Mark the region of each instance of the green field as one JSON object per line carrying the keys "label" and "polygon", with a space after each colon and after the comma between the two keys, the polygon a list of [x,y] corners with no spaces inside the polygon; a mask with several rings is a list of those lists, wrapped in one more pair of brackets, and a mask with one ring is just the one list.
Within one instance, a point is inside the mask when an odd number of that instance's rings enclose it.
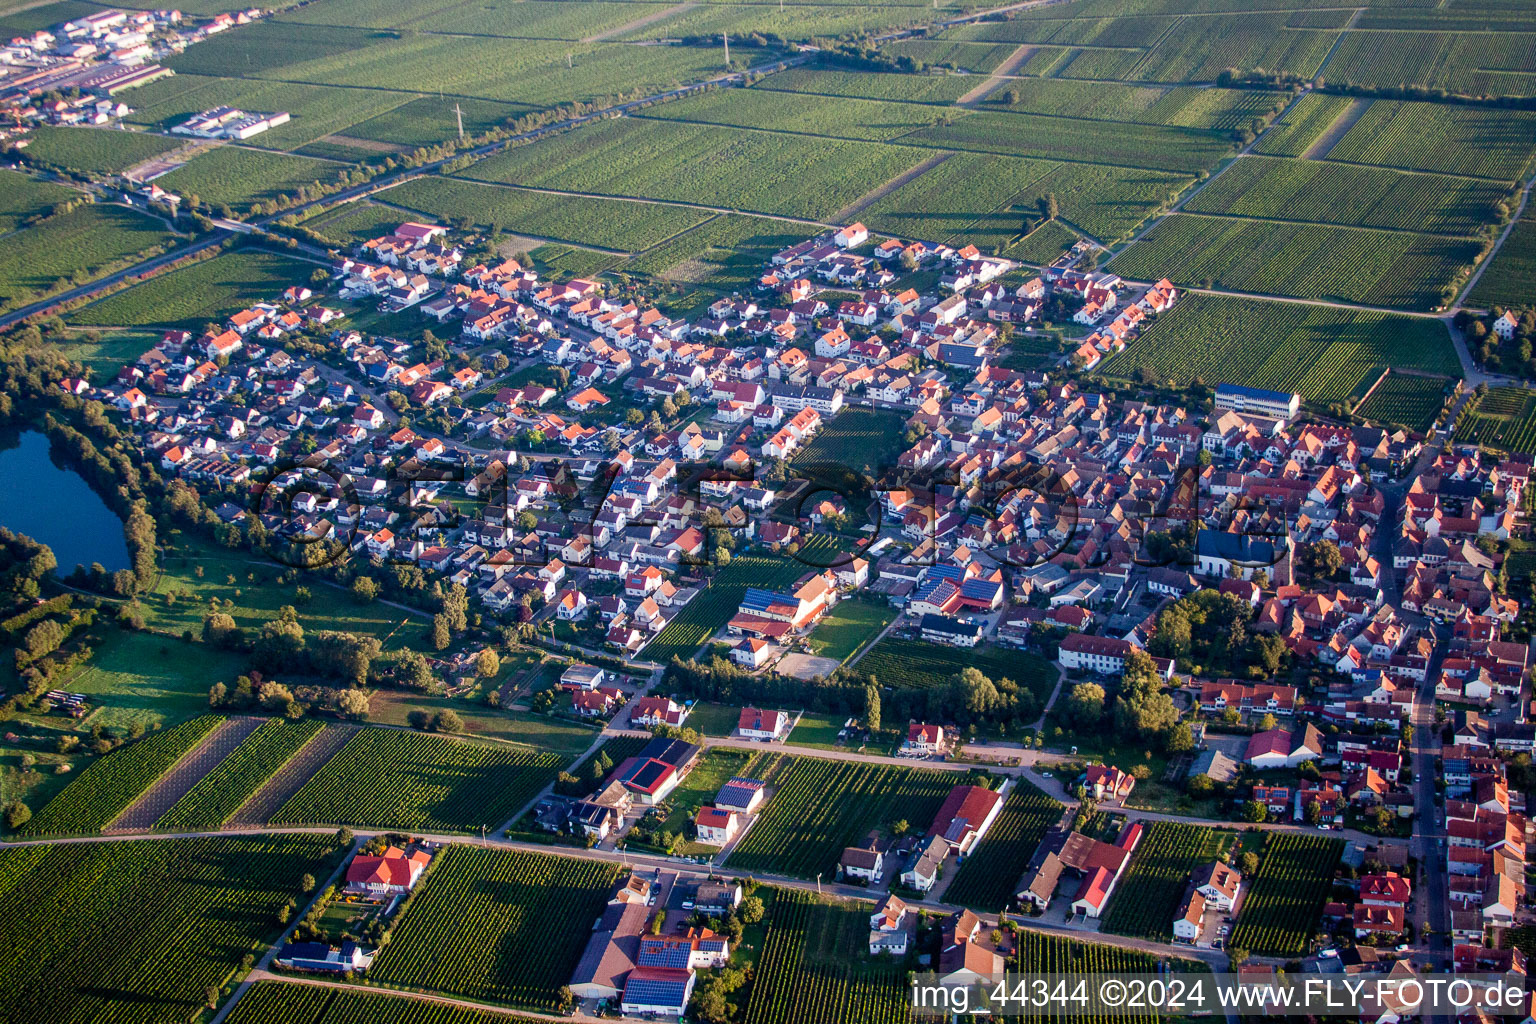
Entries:
{"label": "green field", "polygon": [[58,1024],[171,1024],[199,1017],[209,987],[222,987],[246,953],[255,954],[279,932],[278,911],[287,900],[303,901],[302,876],[325,877],[335,856],[327,836],[292,835],[37,846],[0,851],[0,920],[6,921],[7,943],[0,960],[0,1019]]}
{"label": "green field", "polygon": [[[1536,94],[1536,58],[1529,33],[1490,33],[1455,31],[1461,25],[1445,24],[1446,31],[1353,31],[1347,34],[1328,66],[1328,79],[1382,88],[1412,85],[1472,96],[1488,95],[1529,97]],[[1527,16],[1523,29],[1534,25]]]}
{"label": "green field", "polygon": [[205,715],[158,733],[154,733],[102,756],[78,776],[35,815],[22,831],[28,836],[93,833],[104,829],[163,774],[194,748],[224,720],[221,716]]}
{"label": "green field", "polygon": [[1308,151],[1355,101],[1348,97],[1309,92],[1298,99],[1290,111],[1267,131],[1254,147],[1255,153],[1283,157],[1299,157]]}
{"label": "green field", "polygon": [[724,291],[746,291],[755,284],[770,256],[801,241],[814,230],[810,226],[758,217],[726,214],[720,215],[645,252],[625,265],[625,272],[649,275],[665,281],[701,285]]}
{"label": "green field", "polygon": [[293,722],[273,718],[263,724],[200,780],[155,823],[157,828],[172,831],[192,831],[217,829],[306,743],[325,726],[314,718]]}
{"label": "green field", "polygon": [[1331,889],[1333,875],[1345,846],[1342,841],[1307,834],[1271,832],[1265,834],[1258,873],[1251,883],[1231,936],[1230,945],[1263,956],[1297,956],[1305,953],[1318,924],[1319,915]]}
{"label": "green field", "polygon": [[552,781],[563,760],[552,754],[533,754],[514,747],[449,739],[393,729],[370,728],[361,730],[306,783],[273,817],[273,824],[375,825],[431,831],[467,832],[498,827]]}
{"label": "green field", "polygon": [[782,216],[824,218],[923,160],[927,153],[916,148],[755,132],[740,129],[632,118],[606,120],[489,157],[461,172],[466,178],[599,194],[701,204]]}
{"label": "green field", "polygon": [[295,195],[300,188],[334,181],[343,165],[306,157],[227,145],[214,148],[155,181],[163,188],[184,195],[194,195],[213,206],[228,205],[238,212],[248,211],[252,205]]}
{"label": "green field", "polygon": [[[392,939],[368,974],[371,981],[399,987],[445,992],[470,998],[545,1010],[556,1009],[558,992],[577,964],[592,924],[601,912],[620,870],[617,865],[587,860],[456,845],[442,851],[392,928]],[[572,927],[550,928],[555,918],[570,922]]]}
{"label": "green field", "polygon": [[843,848],[862,842],[871,830],[882,829],[902,818],[914,829],[924,830],[959,777],[947,772],[774,754],[757,770],[773,789],[772,797],[730,855],[729,864],[733,870],[779,873],[808,878],[821,874],[829,879],[834,877]]}
{"label": "green field", "polygon": [[481,1010],[378,991],[333,989],[267,981],[258,982],[247,991],[228,1018],[229,1024],[532,1024],[536,1019],[490,1009]]}
{"label": "green field", "polygon": [[517,234],[638,253],[707,220],[709,212],[679,207],[546,193],[433,176],[414,180],[379,194],[380,200],[421,211],[440,221],[463,219],[483,227],[498,225]]}
{"label": "green field", "polygon": [[912,134],[906,141],[918,144],[1029,157],[1191,172],[1209,167],[1231,152],[1233,142],[1226,134],[1195,128],[1063,118],[987,109],[954,120],[952,124],[935,126]]}
{"label": "green field", "polygon": [[72,189],[16,172],[0,173],[0,233],[8,233],[17,229],[28,220],[48,213],[53,206],[79,197],[79,193]]}
{"label": "green field", "polygon": [[1536,214],[1529,213],[1515,224],[1502,246],[1465,300],[1469,305],[1487,308],[1497,305],[1520,307],[1536,301],[1536,290],[1531,282],[1536,282]]}
{"label": "green field", "polygon": [[1123,882],[1118,886],[1101,926],[1107,932],[1166,942],[1172,941],[1172,926],[1189,876],[1198,868],[1216,861],[1233,840],[1233,833],[1178,822],[1154,821],[1148,823]]}
{"label": "green field", "polygon": [[795,453],[792,461],[803,466],[826,464],[866,471],[877,474],[893,467],[896,459],[905,448],[903,441],[905,422],[903,415],[895,411],[858,408],[844,408],[821,428],[805,446]]}
{"label": "green field", "polygon": [[1476,107],[1398,101],[1376,100],[1329,152],[1328,159],[1427,171],[1483,177],[1509,183],[1524,177],[1536,151],[1536,111],[1487,109]]}
{"label": "green field", "polygon": [[1475,443],[1510,452],[1536,454],[1536,392],[1516,387],[1493,387],[1481,398],[1474,397],[1457,421],[1455,435],[1456,442]]}
{"label": "green field", "polygon": [[1178,283],[1254,293],[1361,303],[1424,311],[1441,304],[1441,289],[1478,257],[1477,241],[1405,232],[1299,223],[1211,217],[1179,213],[1162,220],[1110,264],[1111,269],[1132,280],[1156,280],[1165,276]]}
{"label": "green field", "polygon": [[869,904],[820,899],[807,892],[785,889],[774,892],[768,925],[743,1017],[744,1024],[805,1024],[834,1021],[861,1024],[904,1024],[914,1019],[905,969],[900,962],[868,956]]}
{"label": "green field", "polygon": [[179,148],[185,142],[136,132],[123,132],[104,129],[51,127],[45,126],[35,129],[24,152],[28,161],[90,174],[116,174],[146,160]]}
{"label": "green field", "polygon": [[[1323,404],[1348,400],[1368,377],[1373,380],[1383,366],[1391,365],[1449,376],[1459,375],[1459,363],[1442,324],[1429,320],[1218,296],[1187,295],[1126,349],[1098,367],[1106,376],[1128,378],[1145,366],[1156,379],[1188,384],[1198,377],[1210,385],[1220,382],[1299,392],[1309,402]],[[1254,332],[1253,324],[1265,325],[1262,334]]]}
{"label": "green field", "polygon": [[1428,378],[1415,375],[1390,373],[1355,411],[1357,415],[1383,423],[1403,426],[1416,431],[1426,431],[1444,406],[1449,381],[1442,378]]}
{"label": "green field", "polygon": [[861,72],[799,67],[777,73],[762,80],[753,88],[816,95],[931,103],[948,106],[973,88],[974,83],[963,76],[941,75],[914,75],[873,72]]}
{"label": "green field", "polygon": [[649,108],[641,115],[674,121],[695,122],[798,134],[821,135],[875,142],[891,142],[956,113],[934,105],[801,94],[789,101],[783,94],[759,89],[728,89],[708,92]]}
{"label": "green field", "polygon": [[1064,807],[1021,777],[1008,795],[1001,812],[980,843],[962,863],[957,873],[944,892],[945,902],[994,913],[1007,909],[1013,903],[1017,885],[1047,830],[1060,822]]}
{"label": "green field", "polygon": [[1508,188],[1486,181],[1319,161],[1246,158],[1234,163],[1183,207],[1190,212],[1468,236],[1496,218],[1496,204],[1507,195]]}
{"label": "green field", "polygon": [[177,327],[200,330],[208,321],[224,317],[257,301],[271,300],[292,284],[307,282],[316,265],[277,254],[260,251],[239,251],[224,254],[163,274],[77,310],[68,316],[68,321],[76,326]]}
{"label": "green field", "polygon": [[1001,249],[1022,229],[1023,217],[1009,207],[1014,201],[1031,206],[1044,193],[1033,187],[1041,178],[1064,165],[1005,156],[969,153],[957,153],[872,203],[859,214],[870,227],[904,238],[972,243],[984,248]]}
{"label": "green field", "polygon": [[887,604],[850,599],[841,601],[816,627],[808,639],[811,650],[819,657],[830,658],[843,662],[872,640],[895,618],[896,610]]}
{"label": "green field", "polygon": [[993,680],[1009,678],[1044,702],[1056,684],[1057,674],[1054,666],[1034,655],[1002,647],[982,646],[972,649],[954,648],[890,635],[882,640],[856,663],[860,671],[874,675],[881,685],[898,689],[925,688],[945,685],[965,667],[974,667]]}
{"label": "green field", "polygon": [[0,309],[14,308],[59,292],[151,254],[175,239],[160,220],[122,207],[103,203],[87,205],[0,238],[0,298]]}
{"label": "green field", "polygon": [[345,248],[391,232],[411,216],[403,211],[365,201],[356,201],[323,211],[301,221],[302,226],[325,236],[339,247]]}

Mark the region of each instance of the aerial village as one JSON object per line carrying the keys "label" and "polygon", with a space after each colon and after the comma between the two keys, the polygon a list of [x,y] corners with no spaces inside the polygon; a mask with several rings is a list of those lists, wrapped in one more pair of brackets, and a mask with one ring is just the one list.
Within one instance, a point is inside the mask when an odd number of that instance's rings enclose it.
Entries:
{"label": "aerial village", "polygon": [[[795,553],[828,538],[853,554],[779,586],[750,587],[710,642],[746,673],[805,672],[807,641],[841,600],[877,601],[895,609],[898,634],[948,649],[994,645],[1047,654],[1061,675],[1061,700],[1081,684],[1149,673],[1170,692],[1194,742],[1170,775],[1233,822],[1280,822],[1399,838],[1444,783],[1449,889],[1458,962],[1485,964],[1489,932],[1527,917],[1525,796],[1509,782],[1503,757],[1536,749],[1527,644],[1501,639],[1520,614],[1501,580],[1499,543],[1513,534],[1532,466],[1377,428],[1321,425],[1302,413],[1306,397],[1216,383],[1210,410],[1094,393],[1073,380],[1181,299],[1169,282],[1133,288],[1111,274],[1057,265],[1035,273],[966,249],[876,238],[857,223],[774,254],[753,293],[719,301],[689,322],[585,280],[547,280],[514,259],[470,265],[445,227],[409,221],[206,333],[174,329],[110,380],[68,380],[65,389],[108,403],[167,471],[196,487],[226,525],[383,564],[407,564],[464,587],[479,610],[512,623],[563,623],[588,657],[560,680],[572,714],[658,735],[584,793],[541,802],[539,825],[611,849],[690,773],[700,748],[682,739],[694,702],[661,692],[636,697],[633,680],[600,667],[642,658],[672,620],[706,593],[709,566],[754,550]],[[730,945],[705,922],[741,904],[739,884],[635,871],[611,896],[570,987],[578,997],[620,1003],[624,1013],[681,1013],[699,972],[726,962]],[[918,901],[991,827],[1007,794],[957,785],[931,826],[844,851],[838,880],[885,892],[870,922],[870,953],[904,955],[915,920],[901,894]],[[1014,889],[1016,910],[1087,928],[1107,910],[1143,833],[1134,821],[1106,833],[1065,821],[1047,834]],[[897,411],[907,431],[890,466],[848,466],[884,483],[865,494],[803,495],[794,462],[855,410]],[[1329,900],[1323,923],[1371,946],[1391,946],[1408,934],[1413,896],[1404,846],[1358,847],[1349,900]],[[1176,944],[1221,949],[1245,888],[1237,862],[1214,860],[1189,877],[1173,928]],[[689,835],[713,856],[728,854],[772,795],[761,779],[733,777],[691,818]],[[1048,306],[1087,330],[1048,370],[1000,367],[1011,340],[1039,329]],[[1002,961],[965,913],[946,924],[944,972],[990,974]],[[900,753],[916,759],[966,757],[968,735],[948,722],[912,720]],[[1101,806],[1123,805],[1145,781],[1118,764],[1090,764],[1070,785]],[[350,309],[425,317],[431,340],[406,342],[349,327]],[[734,736],[768,745],[786,738],[793,711],[743,708]],[[1239,621],[1248,647],[1220,652],[1189,628],[1215,615]],[[280,503],[259,500],[305,474],[324,481]],[[917,270],[936,271],[933,295],[898,283]],[[1350,971],[1389,967],[1352,949]],[[342,954],[296,949],[298,962]],[[652,930],[659,909],[679,927]]]}

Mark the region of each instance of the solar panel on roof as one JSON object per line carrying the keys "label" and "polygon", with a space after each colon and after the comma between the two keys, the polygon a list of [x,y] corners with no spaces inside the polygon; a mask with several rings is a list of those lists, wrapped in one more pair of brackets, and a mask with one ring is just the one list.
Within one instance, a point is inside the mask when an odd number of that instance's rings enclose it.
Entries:
{"label": "solar panel on roof", "polygon": [[649,1005],[681,1005],[686,989],[686,982],[681,980],[642,978],[632,978],[625,986],[624,1001]]}
{"label": "solar panel on roof", "polygon": [[680,969],[688,968],[692,950],[688,946],[655,942],[643,944],[636,962],[638,966],[645,967]]}

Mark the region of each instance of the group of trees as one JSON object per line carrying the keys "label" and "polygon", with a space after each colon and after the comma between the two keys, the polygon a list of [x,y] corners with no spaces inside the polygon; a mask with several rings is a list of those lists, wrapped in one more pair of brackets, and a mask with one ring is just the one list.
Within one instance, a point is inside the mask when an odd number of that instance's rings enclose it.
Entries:
{"label": "group of trees", "polygon": [[1157,744],[1169,752],[1183,752],[1193,748],[1193,736],[1188,724],[1182,721],[1170,695],[1163,691],[1164,681],[1150,655],[1135,649],[1127,656],[1124,670],[1112,697],[1100,683],[1079,682],[1068,692],[1059,709],[1063,721],[1079,734],[1094,734],[1109,726],[1116,735],[1129,742]]}
{"label": "group of trees", "polygon": [[1221,675],[1273,676],[1288,659],[1288,650],[1279,636],[1254,633],[1248,628],[1253,616],[1253,607],[1235,595],[1205,589],[1180,599],[1158,614],[1156,632],[1148,646],[1150,654],[1177,659],[1193,671]]}
{"label": "group of trees", "polygon": [[1532,352],[1536,341],[1536,308],[1510,311],[1518,322],[1512,336],[1507,342],[1499,338],[1489,326],[1507,312],[1503,307],[1495,306],[1485,318],[1464,309],[1456,314],[1455,323],[1465,334],[1478,362],[1491,370],[1500,370],[1529,378],[1536,377],[1536,354]]}
{"label": "group of trees", "polygon": [[249,675],[241,675],[232,689],[222,682],[216,682],[209,688],[209,703],[212,708],[230,710],[250,710],[259,709],[283,714],[290,718],[298,718],[307,713],[320,713],[353,720],[363,720],[370,711],[370,692],[359,687],[329,687],[313,685],[290,685],[266,679],[257,671]]}

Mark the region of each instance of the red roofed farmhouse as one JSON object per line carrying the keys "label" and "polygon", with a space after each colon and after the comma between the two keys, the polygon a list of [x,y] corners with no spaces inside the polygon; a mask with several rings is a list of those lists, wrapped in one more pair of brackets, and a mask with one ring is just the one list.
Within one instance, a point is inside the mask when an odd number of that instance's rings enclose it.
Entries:
{"label": "red roofed farmhouse", "polygon": [[406,893],[412,889],[431,860],[430,854],[423,850],[416,850],[408,855],[400,848],[390,847],[381,856],[361,855],[354,857],[347,870],[346,888],[348,892],[378,895],[394,895]]}
{"label": "red roofed farmhouse", "polygon": [[927,834],[931,836],[941,836],[955,853],[963,857],[968,854],[996,818],[1004,802],[1000,794],[980,786],[962,785],[953,788],[941,806]]}

